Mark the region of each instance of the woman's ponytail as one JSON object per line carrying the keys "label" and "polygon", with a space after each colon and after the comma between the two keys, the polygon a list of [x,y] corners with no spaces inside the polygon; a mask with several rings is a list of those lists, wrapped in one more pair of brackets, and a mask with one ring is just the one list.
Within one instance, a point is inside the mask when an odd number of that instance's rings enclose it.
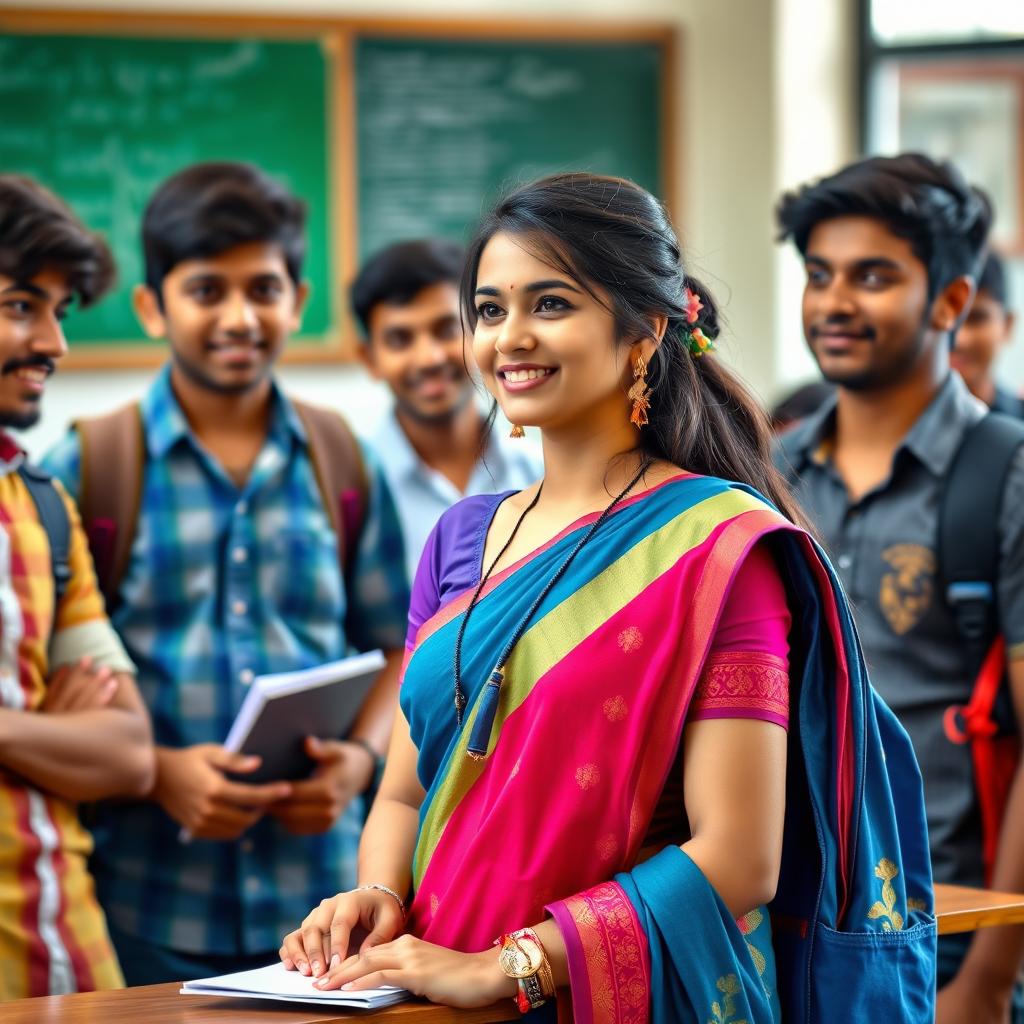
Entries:
{"label": "woman's ponytail", "polygon": [[695,472],[750,484],[776,505],[790,519],[806,527],[805,518],[771,459],[772,434],[764,409],[741,380],[712,353],[695,354],[700,350],[688,340],[695,328],[712,341],[721,333],[721,323],[716,303],[708,290],[696,279],[688,276],[683,287],[699,299],[700,309],[693,324],[685,317],[670,317],[667,332],[649,365],[648,380],[652,391],[648,425],[642,432],[641,445],[649,453]]}

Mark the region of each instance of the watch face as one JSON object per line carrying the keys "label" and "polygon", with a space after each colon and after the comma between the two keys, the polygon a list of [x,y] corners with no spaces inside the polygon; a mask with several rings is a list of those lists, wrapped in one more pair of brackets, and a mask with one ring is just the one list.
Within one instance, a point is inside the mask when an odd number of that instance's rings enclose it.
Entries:
{"label": "watch face", "polygon": [[507,936],[499,954],[499,965],[506,976],[518,979],[528,977],[537,973],[542,963],[542,956],[541,952],[534,943],[522,938],[516,939]]}

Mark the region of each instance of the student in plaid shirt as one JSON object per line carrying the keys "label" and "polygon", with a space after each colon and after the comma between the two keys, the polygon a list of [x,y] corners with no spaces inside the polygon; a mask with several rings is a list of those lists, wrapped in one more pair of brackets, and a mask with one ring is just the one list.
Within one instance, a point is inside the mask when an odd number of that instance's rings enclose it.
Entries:
{"label": "student in plaid shirt", "polygon": [[[168,180],[153,194],[142,221],[147,282],[136,289],[136,311],[149,336],[167,338],[171,359],[140,403],[146,453],[139,516],[128,566],[120,582],[112,620],[139,668],[139,684],[154,721],[159,776],[148,802],[109,804],[99,810],[94,871],[128,983],[141,984],[207,976],[275,961],[281,933],[318,900],[353,884],[364,800],[390,733],[408,602],[398,518],[379,473],[367,457],[369,488],[361,531],[346,578],[342,578],[336,540],[316,482],[302,422],[272,376],[273,365],[299,323],[307,290],[301,279],[305,206],[277,183],[249,164],[219,163],[191,166]],[[308,781],[250,785],[243,779],[257,764],[220,746],[255,675],[303,668],[380,646],[389,660],[346,742],[327,736],[306,741],[318,768]],[[80,485],[80,441],[72,431],[45,462],[74,493]]]}
{"label": "student in plaid shirt", "polygon": [[[122,980],[86,864],[92,841],[78,819],[76,802],[147,791],[153,780],[153,753],[146,713],[132,679],[133,667],[105,615],[85,537],[71,502],[59,488],[49,493],[70,524],[67,583],[59,597],[48,535],[26,481],[24,454],[5,429],[0,429],[0,1000],[121,986]],[[37,421],[46,381],[67,350],[61,322],[75,298],[84,306],[99,297],[110,284],[114,267],[105,243],[86,229],[57,198],[26,178],[0,174],[0,428],[26,429]]]}

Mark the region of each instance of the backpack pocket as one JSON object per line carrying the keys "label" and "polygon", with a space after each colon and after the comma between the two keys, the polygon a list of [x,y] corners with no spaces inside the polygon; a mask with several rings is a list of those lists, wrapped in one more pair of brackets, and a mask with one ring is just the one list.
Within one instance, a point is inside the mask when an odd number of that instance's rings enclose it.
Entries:
{"label": "backpack pocket", "polygon": [[832,1024],[899,1021],[905,1024],[933,1024],[937,927],[933,917],[902,930],[837,931],[819,922],[814,929],[814,941],[810,967],[810,996],[809,1021],[828,1021]]}

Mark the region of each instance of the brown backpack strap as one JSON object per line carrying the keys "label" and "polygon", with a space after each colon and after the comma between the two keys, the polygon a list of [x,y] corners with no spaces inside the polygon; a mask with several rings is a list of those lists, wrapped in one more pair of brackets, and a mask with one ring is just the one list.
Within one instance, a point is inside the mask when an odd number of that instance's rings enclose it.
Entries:
{"label": "brown backpack strap", "polygon": [[369,486],[366,469],[358,441],[346,422],[338,413],[292,399],[292,404],[306,429],[310,456],[325,508],[337,536],[339,559],[342,571],[346,575],[353,561],[368,504]]}
{"label": "brown backpack strap", "polygon": [[79,508],[92,553],[99,584],[109,611],[116,605],[119,585],[127,567],[136,531],[141,499],[144,464],[144,436],[139,404],[133,403],[103,416],[75,421],[80,440]]}

